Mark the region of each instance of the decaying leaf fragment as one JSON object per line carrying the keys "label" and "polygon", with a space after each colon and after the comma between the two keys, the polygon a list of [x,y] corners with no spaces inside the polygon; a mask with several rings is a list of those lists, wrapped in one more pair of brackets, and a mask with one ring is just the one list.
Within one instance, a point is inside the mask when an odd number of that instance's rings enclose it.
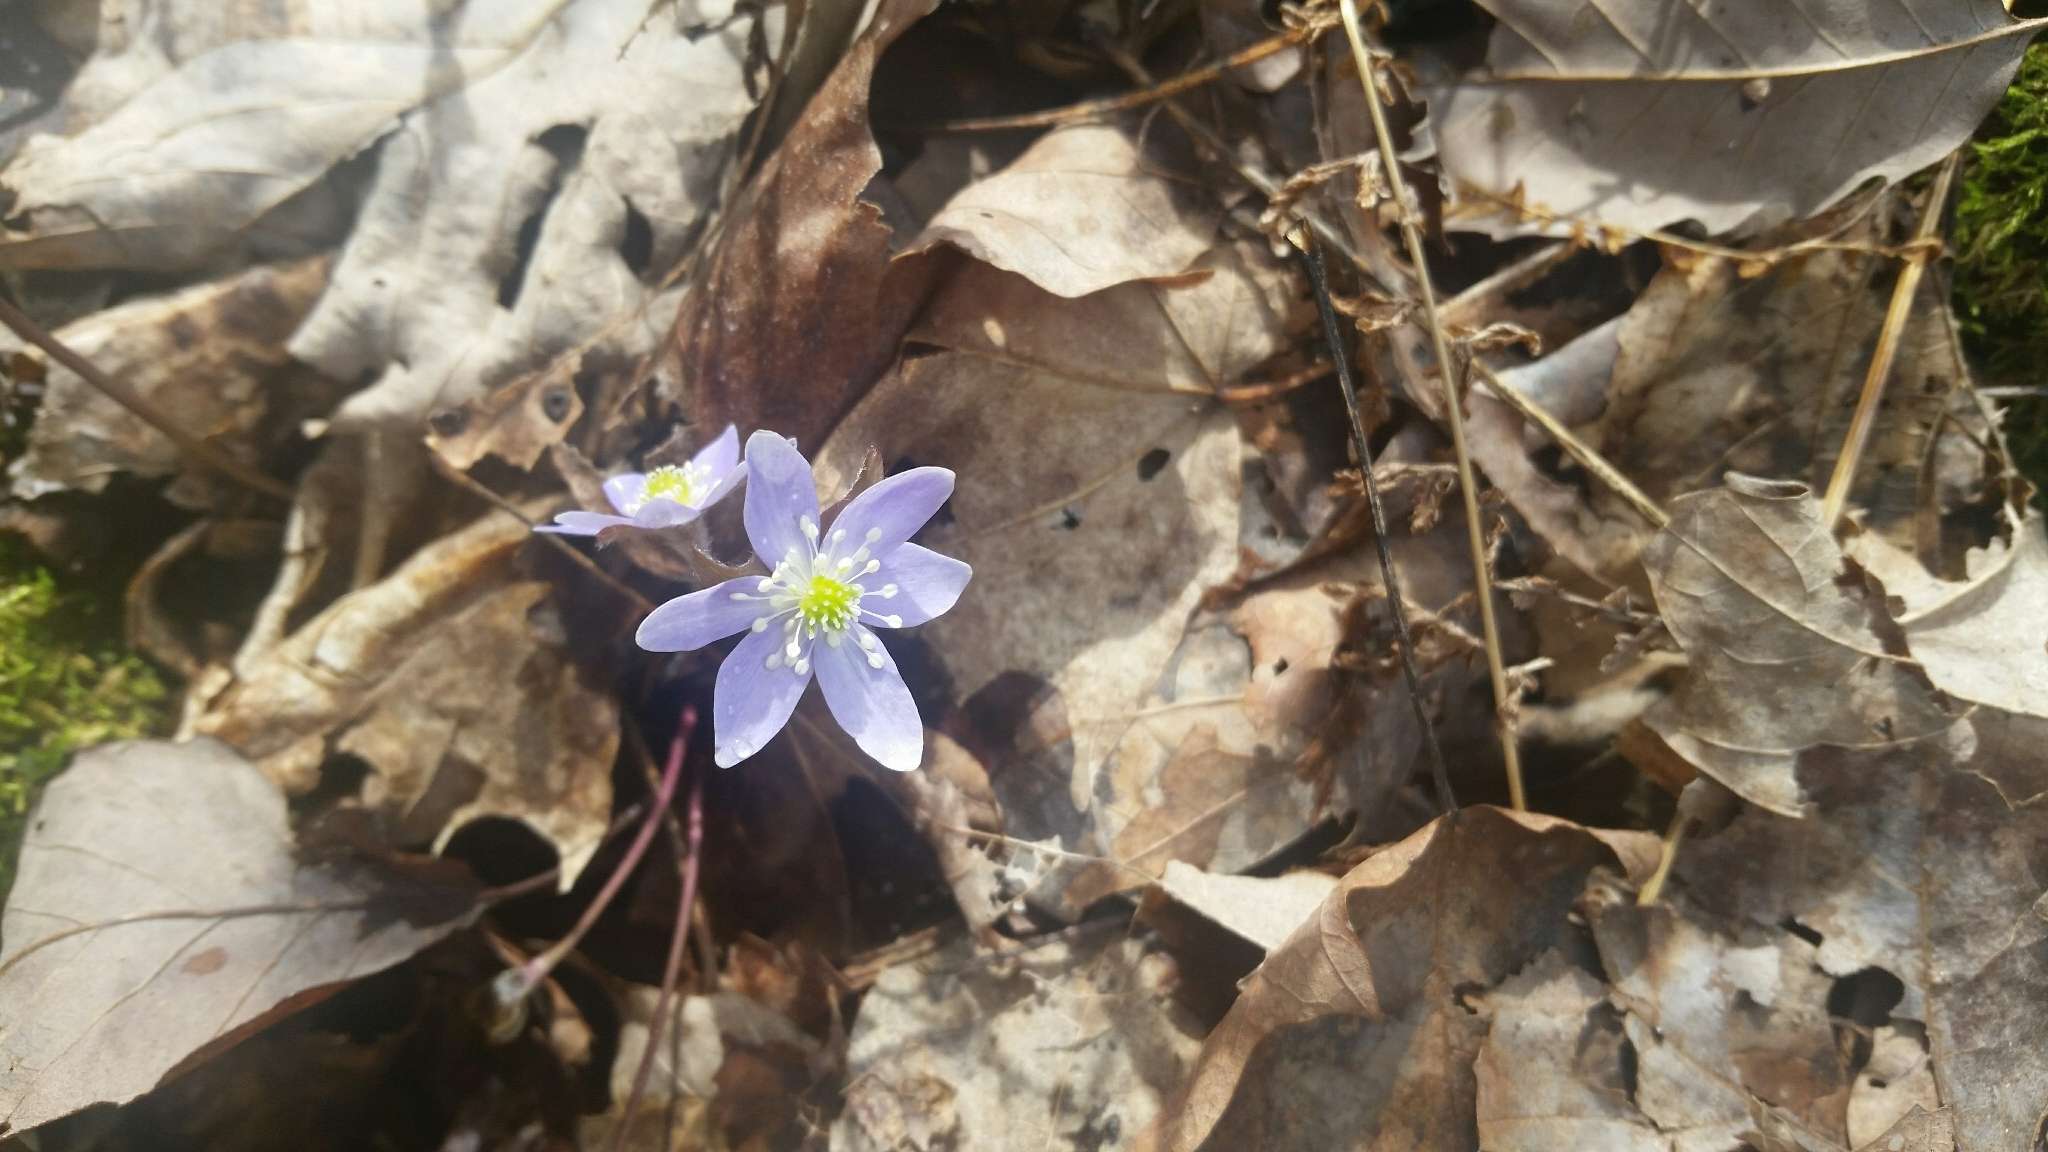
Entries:
{"label": "decaying leaf fragment", "polygon": [[[241,460],[257,460],[302,419],[323,413],[339,392],[337,384],[291,362],[283,347],[327,282],[328,260],[317,256],[285,265],[258,266],[224,279],[118,305],[62,328],[56,337],[179,422],[179,427]],[[162,433],[61,365],[51,365],[27,454],[9,465],[13,494],[28,500],[58,490],[101,491],[116,472],[151,477],[180,474],[192,465]]]}
{"label": "decaying leaf fragment", "polygon": [[1161,1147],[1179,1152],[1201,1149],[1475,1149],[1476,1061],[1488,1027],[1466,1004],[1573,935],[1567,916],[1595,868],[1646,874],[1656,851],[1651,837],[1630,833],[1596,834],[1566,822],[1478,807],[1436,822],[1352,869],[1320,907],[1248,980],[1237,1003],[1207,1039],[1188,1085],[1160,1123]]}
{"label": "decaying leaf fragment", "polygon": [[1165,957],[1109,925],[1096,925],[1070,940],[1057,939],[1008,954],[976,955],[964,941],[928,959],[889,968],[865,997],[848,1052],[850,1085],[845,1110],[831,1132],[833,1152],[893,1152],[898,1149],[986,1148],[1123,1149],[1153,1120],[1194,1057],[1200,1027],[1172,1002],[1173,965]]}
{"label": "decaying leaf fragment", "polygon": [[0,934],[0,1126],[25,1131],[93,1104],[131,1100],[198,1053],[213,1052],[355,979],[388,967],[469,922],[477,891],[466,879],[406,879],[363,865],[296,860],[283,794],[253,766],[223,744],[203,740],[187,744],[146,741],[108,745],[83,754],[47,791],[31,824]]}
{"label": "decaying leaf fragment", "polygon": [[1815,214],[1872,176],[1895,181],[1936,161],[1963,142],[2004,91],[2037,23],[2010,19],[2000,0],[1958,0],[1937,4],[1804,0],[1797,4],[1737,3],[1705,7],[1683,0],[1615,4],[1597,0],[1480,0],[1495,19],[1484,70],[1428,90],[1435,135],[1448,176],[1485,194],[1473,216],[1452,223],[1506,236],[1526,227],[1510,206],[1528,206],[1540,224],[1599,225],[1642,232],[1690,219],[1717,233]]}
{"label": "decaying leaf fragment", "polygon": [[620,739],[618,705],[597,675],[574,659],[546,600],[547,585],[514,578],[508,562],[529,535],[526,525],[510,515],[493,514],[422,550],[383,581],[338,600],[273,647],[245,652],[236,660],[234,682],[197,718],[194,729],[234,744],[295,795],[317,786],[322,765],[333,752],[358,756],[370,766],[356,799],[383,823],[382,833],[393,844],[439,848],[468,821],[488,815],[518,819],[551,842],[560,854],[565,891],[596,847],[611,817],[611,770]]}

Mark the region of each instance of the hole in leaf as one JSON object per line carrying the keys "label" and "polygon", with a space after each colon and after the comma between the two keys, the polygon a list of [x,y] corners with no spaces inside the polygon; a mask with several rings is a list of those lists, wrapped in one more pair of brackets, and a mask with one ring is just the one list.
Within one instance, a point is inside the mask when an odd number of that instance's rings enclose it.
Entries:
{"label": "hole in leaf", "polygon": [[542,395],[541,404],[543,413],[550,421],[560,424],[569,417],[572,407],[571,395],[565,387],[555,386],[547,389]]}
{"label": "hole in leaf", "polygon": [[517,234],[513,262],[500,279],[497,294],[498,305],[507,309],[515,308],[547,213],[560,189],[564,174],[576,166],[589,132],[581,125],[556,125],[545,130],[534,139],[535,145],[550,153],[556,161],[547,189],[521,224]]}
{"label": "hole in leaf", "polygon": [[1060,519],[1058,527],[1063,530],[1073,530],[1078,528],[1082,521],[1078,512],[1071,505],[1060,509]]}
{"label": "hole in leaf", "polygon": [[652,259],[654,241],[651,224],[647,217],[629,199],[624,202],[627,213],[618,251],[621,258],[636,276],[643,275]]}
{"label": "hole in leaf", "polygon": [[1154,448],[1143,455],[1137,463],[1137,474],[1141,482],[1152,481],[1171,460],[1171,452],[1163,448]]}

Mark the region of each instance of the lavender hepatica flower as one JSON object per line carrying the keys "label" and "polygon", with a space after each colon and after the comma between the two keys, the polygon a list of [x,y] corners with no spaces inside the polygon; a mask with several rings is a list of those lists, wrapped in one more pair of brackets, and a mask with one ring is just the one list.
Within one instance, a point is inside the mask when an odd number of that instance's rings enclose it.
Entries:
{"label": "lavender hepatica flower", "polygon": [[812,468],[789,440],[770,432],[756,432],[748,439],[744,523],[750,542],[772,574],[737,578],[669,601],[652,612],[637,630],[639,646],[657,652],[693,650],[735,633],[747,633],[722,664],[715,679],[713,712],[716,763],[727,768],[759,751],[786,723],[815,674],[832,715],[862,749],[888,768],[906,772],[919,766],[923,749],[923,723],[898,668],[873,629],[910,627],[929,621],[951,608],[972,576],[969,565],[908,542],[953,492],[954,474],[945,468],[920,467],[885,478],[847,503],[828,529],[821,529]]}
{"label": "lavender hepatica flower", "polygon": [[624,473],[605,480],[604,490],[617,515],[577,510],[558,514],[553,525],[538,527],[537,531],[590,536],[615,525],[657,530],[691,522],[724,497],[746,477],[746,469],[739,456],[739,441],[736,428],[729,425],[718,437],[702,448],[684,466],[666,465],[645,473]]}

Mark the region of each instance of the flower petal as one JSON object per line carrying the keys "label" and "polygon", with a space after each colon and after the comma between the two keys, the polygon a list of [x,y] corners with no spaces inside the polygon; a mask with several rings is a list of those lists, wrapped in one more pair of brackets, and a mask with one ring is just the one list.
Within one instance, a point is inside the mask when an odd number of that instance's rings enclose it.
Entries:
{"label": "flower petal", "polygon": [[867,546],[878,556],[901,544],[922,528],[952,494],[955,477],[951,470],[938,467],[918,467],[883,479],[858,495],[842,509],[833,523],[833,532],[844,530],[853,546],[865,541],[868,533],[879,529],[879,536]]}
{"label": "flower petal", "polygon": [[603,484],[603,490],[616,510],[623,513],[641,500],[646,482],[646,474],[637,472],[627,472],[608,478]]}
{"label": "flower petal", "polygon": [[641,528],[652,529],[672,527],[688,523],[698,518],[701,513],[701,508],[684,505],[670,499],[655,499],[647,502],[633,518],[633,522]]}
{"label": "flower petal", "polygon": [[720,501],[748,477],[748,469],[745,463],[739,463],[723,475],[700,500],[696,506],[701,510],[708,509]]}
{"label": "flower petal", "polygon": [[740,464],[740,445],[736,427],[729,424],[717,437],[701,448],[692,458],[691,463],[702,467],[712,477],[722,478]]}
{"label": "flower petal", "polygon": [[809,684],[811,673],[797,674],[786,662],[769,669],[767,659],[778,654],[784,642],[783,630],[772,627],[764,631],[748,633],[721,664],[714,685],[713,714],[716,764],[728,768],[756,753],[782,729]]}
{"label": "flower petal", "polygon": [[897,586],[897,594],[885,600],[870,597],[862,606],[872,613],[900,617],[899,627],[909,627],[925,623],[949,610],[956,602],[972,575],[972,568],[966,563],[914,544],[904,544],[884,557],[877,575],[864,582],[871,590],[891,583]]}
{"label": "flower petal", "polygon": [[[921,764],[924,739],[922,721],[914,701],[892,657],[870,631],[856,624],[837,647],[821,642],[812,649],[812,661],[832,715],[864,752],[894,771],[912,771]],[[856,642],[861,636],[873,641],[872,653],[880,658],[880,668],[870,665],[867,652]]]}
{"label": "flower petal", "polygon": [[748,483],[744,507],[744,524],[749,541],[762,563],[771,569],[791,552],[806,556],[809,543],[799,524],[806,516],[815,524],[819,513],[814,479],[810,464],[787,438],[769,431],[757,431],[749,437],[746,448]]}
{"label": "flower petal", "polygon": [[595,536],[604,528],[621,525],[632,525],[637,522],[629,517],[582,511],[569,511],[557,514],[554,524],[535,527],[536,532],[583,536]]}
{"label": "flower petal", "polygon": [[635,642],[643,649],[656,652],[691,651],[748,628],[767,611],[769,605],[753,597],[753,589],[758,586],[759,577],[741,577],[670,600],[655,608],[639,625]]}

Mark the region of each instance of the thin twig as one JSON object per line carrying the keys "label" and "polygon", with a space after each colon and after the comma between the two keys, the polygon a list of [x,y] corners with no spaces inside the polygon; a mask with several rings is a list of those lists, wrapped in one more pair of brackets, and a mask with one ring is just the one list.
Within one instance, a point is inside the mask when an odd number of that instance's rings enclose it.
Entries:
{"label": "thin twig", "polygon": [[256,492],[290,503],[295,496],[291,487],[229,457],[182,429],[172,418],[124,382],[97,367],[8,301],[0,298],[0,322],[166,437],[193,461],[215,471]]}
{"label": "thin twig", "polygon": [[[622,1149],[638,1103],[642,1097],[661,1041],[678,981],[683,955],[692,932],[703,832],[703,774],[701,769],[693,772],[688,804],[687,856],[684,861],[676,924],[673,928],[660,991],[648,1029],[646,1043],[625,1100],[622,1115],[611,1142],[613,1152]],[[682,725],[688,727],[692,718],[687,712]]]}
{"label": "thin twig", "polygon": [[1960,153],[1951,153],[1938,171],[1914,233],[1914,244],[1896,281],[1852,420],[1823,498],[1823,524],[1833,527],[1843,513],[1863,452],[1867,446],[1890,371],[1923,274],[1929,261]]}
{"label": "thin twig", "polygon": [[1516,811],[1527,808],[1513,719],[1515,699],[1502,656],[1475,476],[1466,441],[1461,400],[1454,375],[1451,345],[1440,317],[1422,235],[1410,209],[1410,201],[1358,15],[1356,0],[1340,0],[1340,10],[1379,148],[1384,171],[1409,256],[1442,383],[1445,412],[1459,474],[1477,598],[1495,704],[1495,720],[1507,775],[1510,803]]}
{"label": "thin twig", "polygon": [[1328,292],[1323,260],[1313,241],[1299,230],[1294,235],[1314,293],[1350,422],[1373,525],[1375,544],[1397,640],[1400,662],[1414,715],[1424,737],[1439,805],[1446,814],[1455,813],[1457,807],[1443,754],[1434,727],[1424,707],[1420,677],[1414,661],[1414,645],[1397,574],[1390,552],[1388,527],[1374,472],[1374,463],[1358,401],[1344,334]]}
{"label": "thin twig", "polygon": [[1653,527],[1661,529],[1669,523],[1669,517],[1654,500],[1633,484],[1618,468],[1581,440],[1554,416],[1515,389],[1502,382],[1488,366],[1474,357],[1471,361],[1473,369],[1497,398],[1546,432],[1579,464],[1611,488]]}
{"label": "thin twig", "polygon": [[1638,893],[1637,904],[1642,907],[1649,907],[1656,904],[1672,870],[1692,819],[1682,804],[1673,815],[1662,840],[1659,861],[1655,869]]}
{"label": "thin twig", "polygon": [[1228,72],[1313,41],[1334,24],[1326,19],[1311,21],[1239,51],[1209,66],[1193,69],[1162,82],[1140,81],[1151,86],[1143,90],[1032,113],[959,119],[918,126],[919,130],[928,133],[961,133],[1050,127],[1065,124],[1100,120],[1111,115],[1160,102],[1215,81]]}
{"label": "thin twig", "polygon": [[644,855],[674,795],[688,739],[694,729],[696,717],[694,708],[686,705],[663,772],[660,788],[646,817],[616,868],[567,935],[521,966],[503,972],[493,983],[493,993],[501,1004],[515,1004],[531,994],[549,974],[579,944],[619,892]]}

